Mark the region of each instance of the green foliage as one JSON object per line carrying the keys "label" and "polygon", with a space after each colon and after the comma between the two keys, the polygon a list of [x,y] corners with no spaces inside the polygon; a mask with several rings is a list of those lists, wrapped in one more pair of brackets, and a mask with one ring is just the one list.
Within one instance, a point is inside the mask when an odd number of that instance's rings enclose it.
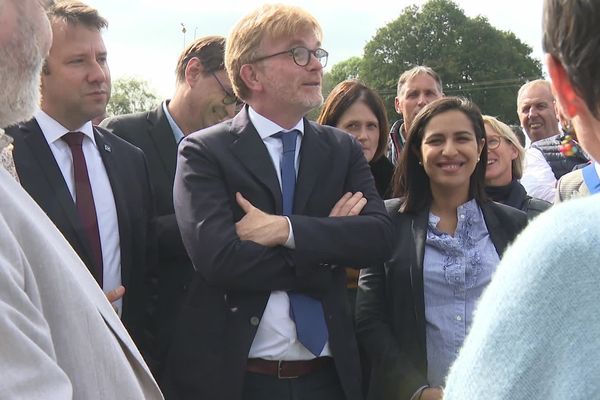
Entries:
{"label": "green foliage", "polygon": [[147,81],[139,78],[131,77],[124,77],[114,81],[112,87],[112,93],[111,98],[107,106],[107,113],[108,117],[149,110],[156,107],[159,103],[158,97],[150,88]]}
{"label": "green foliage", "polygon": [[339,83],[348,79],[360,79],[360,71],[363,58],[355,56],[336,64],[332,67],[331,71],[325,74],[323,80],[323,92],[325,95],[330,93],[333,88]]}
{"label": "green foliage", "polygon": [[[359,57],[352,57],[334,65],[330,72],[325,73],[323,77],[323,82],[322,89],[324,97],[326,98],[336,85],[341,82],[348,79],[359,79],[359,72],[361,67],[362,59]],[[316,120],[321,110],[321,106],[310,111],[306,117],[310,120]]]}
{"label": "green foliage", "polygon": [[499,30],[491,26],[485,17],[470,18],[451,0],[430,0],[420,8],[415,5],[407,7],[397,19],[379,29],[373,38],[365,45],[363,58],[354,57],[335,65],[325,78],[324,90],[326,94],[341,80],[358,76],[367,84],[379,92],[386,104],[391,122],[397,118],[393,109],[397,80],[401,73],[417,65],[427,65],[439,73],[443,81],[445,94],[469,97],[479,105],[483,113],[494,115],[508,123],[517,123],[516,108],[516,96],[518,89],[525,81],[542,77],[541,62],[531,57],[532,49],[517,38],[513,33]]}

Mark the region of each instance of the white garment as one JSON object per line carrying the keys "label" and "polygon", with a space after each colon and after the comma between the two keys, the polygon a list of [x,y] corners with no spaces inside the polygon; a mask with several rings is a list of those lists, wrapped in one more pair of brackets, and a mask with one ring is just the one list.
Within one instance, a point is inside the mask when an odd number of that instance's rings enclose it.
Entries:
{"label": "white garment", "polygon": [[[284,291],[273,291],[270,295],[248,356],[250,358],[261,358],[271,360],[305,360],[312,359],[316,357],[298,341],[295,323],[290,317],[290,306],[288,294]],[[249,107],[249,117],[264,143],[270,155],[281,186],[281,178],[280,163],[283,151],[283,145],[281,140],[271,136],[285,129],[265,118]],[[295,162],[297,174],[298,168],[298,157],[303,136],[298,134],[297,138]],[[325,356],[331,356],[328,341],[320,355]],[[285,246],[293,248],[293,232],[290,225],[290,237]],[[302,118],[293,129],[298,129],[303,135],[304,125]]]}
{"label": "white garment", "polygon": [[0,372],[0,399],[48,400],[53,399],[86,399],[105,400],[112,399],[149,400],[162,399],[159,389],[136,347],[88,270],[63,236],[34,201],[4,169],[0,168]]}
{"label": "white garment", "polygon": [[523,175],[520,182],[525,188],[529,196],[535,197],[553,203],[556,195],[556,185],[557,181],[553,172],[543,155],[538,149],[529,147],[526,152]]}
{"label": "white garment", "polygon": [[[92,125],[89,121],[75,131],[82,132],[85,136],[82,144],[82,148],[85,158],[96,210],[100,238],[102,250],[103,268],[103,290],[107,292],[113,290],[121,285],[121,262],[119,228],[115,202],[112,190],[105,167],[95,141]],[[67,143],[60,138],[70,131],[44,112],[40,110],[34,115],[52,152],[74,201],[76,202],[72,153]],[[122,311],[122,298],[113,303],[120,316]]]}

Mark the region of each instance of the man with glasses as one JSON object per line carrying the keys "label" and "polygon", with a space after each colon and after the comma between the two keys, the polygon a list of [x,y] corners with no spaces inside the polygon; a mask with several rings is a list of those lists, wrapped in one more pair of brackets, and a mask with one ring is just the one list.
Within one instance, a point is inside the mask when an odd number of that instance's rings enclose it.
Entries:
{"label": "man with glasses", "polygon": [[180,56],[176,70],[177,87],[173,98],[165,101],[155,109],[150,111],[114,117],[103,121],[102,126],[143,150],[147,158],[150,177],[156,200],[157,219],[156,223],[159,247],[158,290],[157,309],[155,315],[158,349],[158,362],[153,371],[156,375],[160,375],[161,365],[170,340],[175,318],[194,269],[183,245],[175,217],[173,203],[173,181],[175,176],[177,147],[180,140],[185,136],[193,132],[210,126],[234,115],[238,100],[232,93],[231,85],[224,68],[224,58],[225,38],[220,36],[208,36],[197,39],[186,48]]}
{"label": "man with glasses", "polygon": [[361,375],[353,324],[346,298],[344,265],[358,268],[386,260],[391,246],[391,226],[358,142],[342,131],[310,122],[303,116],[322,103],[321,84],[328,53],[321,48],[322,31],[316,19],[296,6],[264,5],[240,20],[227,40],[225,62],[235,93],[248,104],[231,120],[185,137],[180,146],[174,190],[175,211],[185,245],[197,271],[177,326],[162,385],[172,399],[267,400],[271,399],[326,400],[362,400]]}

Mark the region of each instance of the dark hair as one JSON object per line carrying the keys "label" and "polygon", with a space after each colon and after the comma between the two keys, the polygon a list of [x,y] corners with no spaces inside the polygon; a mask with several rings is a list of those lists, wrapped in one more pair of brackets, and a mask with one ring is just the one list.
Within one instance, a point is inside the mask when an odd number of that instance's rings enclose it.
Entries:
{"label": "dark hair", "polygon": [[385,153],[387,145],[388,123],[384,105],[379,95],[373,90],[357,80],[345,80],[336,85],[327,98],[317,119],[318,123],[323,125],[336,126],[342,116],[352,105],[358,101],[363,102],[371,110],[378,120],[379,128],[379,137],[377,149],[373,157],[372,162],[378,159]]}
{"label": "dark hair", "polygon": [[577,93],[585,102],[590,111],[598,120],[600,117],[600,2],[596,0],[545,0],[544,5],[543,30],[543,45],[544,51],[550,54],[563,65],[571,83]]}
{"label": "dark hair", "polygon": [[203,69],[203,74],[207,75],[224,69],[225,38],[221,36],[206,36],[198,39],[193,42],[183,51],[178,60],[176,70],[176,75],[177,83],[181,83],[185,81],[185,70],[189,61],[193,58],[198,58]]}
{"label": "dark hair", "polygon": [[69,24],[74,25],[80,24],[90,28],[94,28],[100,30],[108,27],[108,21],[100,15],[96,9],[82,2],[74,0],[60,0],[50,6],[47,11],[47,17],[52,22],[56,20],[62,20]]}
{"label": "dark hair", "polygon": [[[419,163],[422,143],[425,130],[432,118],[445,112],[456,110],[462,112],[472,123],[477,142],[486,137],[483,119],[479,108],[469,100],[456,97],[444,97],[436,100],[425,106],[417,115],[408,133],[407,139],[398,164],[396,167],[392,181],[394,197],[402,198],[402,212],[416,213],[431,206],[432,197],[429,178],[424,169]],[[487,197],[484,190],[485,184],[485,175],[487,163],[487,142],[485,142],[479,160],[470,178],[469,194],[471,198],[475,198],[479,203],[487,201]]]}

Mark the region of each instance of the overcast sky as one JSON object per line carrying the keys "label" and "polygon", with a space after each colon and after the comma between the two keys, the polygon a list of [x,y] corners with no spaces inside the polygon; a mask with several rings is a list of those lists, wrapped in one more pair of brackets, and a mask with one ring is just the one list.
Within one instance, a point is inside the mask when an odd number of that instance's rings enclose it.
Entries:
{"label": "overcast sky", "polygon": [[[96,7],[109,22],[109,28],[104,34],[113,80],[123,76],[134,76],[146,79],[161,98],[171,97],[174,89],[174,70],[177,59],[185,44],[189,44],[196,37],[215,34],[226,36],[237,20],[265,1],[251,0],[224,0],[211,2],[195,0],[171,0],[167,2],[144,0],[87,0],[88,4]],[[405,7],[412,4],[424,4],[424,0],[362,0],[308,0],[302,1],[284,0],[279,2],[299,5],[314,15],[322,25],[324,32],[323,47],[330,53],[328,69],[336,63],[353,56],[361,56],[364,46],[375,34],[377,29],[396,19]],[[467,16],[483,15],[498,29],[512,31],[520,39],[533,48],[533,56],[541,60],[541,30],[542,0],[504,0],[499,2],[487,0],[456,0]],[[480,49],[487,52],[493,57],[493,49]],[[182,22],[186,28],[186,35],[182,33]]]}

